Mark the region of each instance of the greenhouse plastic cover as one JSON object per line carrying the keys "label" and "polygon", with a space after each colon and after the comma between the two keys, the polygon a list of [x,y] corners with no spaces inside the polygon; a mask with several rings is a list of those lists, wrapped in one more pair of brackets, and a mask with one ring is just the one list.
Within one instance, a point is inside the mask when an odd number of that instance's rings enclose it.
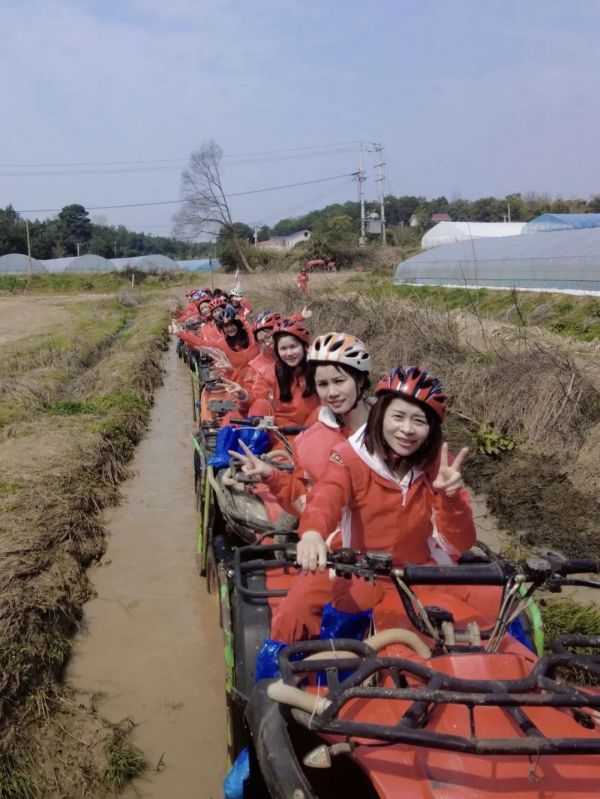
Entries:
{"label": "greenhouse plastic cover", "polygon": [[30,273],[34,274],[47,273],[48,270],[43,262],[20,253],[6,254],[0,257],[0,275]]}
{"label": "greenhouse plastic cover", "polygon": [[101,256],[92,254],[88,254],[81,256],[72,258],[63,271],[71,273],[76,272],[97,272],[101,273],[114,271],[117,269],[112,262]]}
{"label": "greenhouse plastic cover", "polygon": [[544,214],[535,218],[525,225],[523,233],[528,233],[543,232],[565,230],[573,230],[600,227],[600,214],[596,213],[586,213],[582,214]]}
{"label": "greenhouse plastic cover", "polygon": [[524,222],[510,222],[506,223],[500,222],[489,223],[483,222],[440,222],[428,231],[421,240],[421,248],[425,250],[442,245],[475,238],[499,237],[519,235],[525,226]]}
{"label": "greenhouse plastic cover", "polygon": [[492,239],[476,239],[442,246],[419,254],[401,263],[395,268],[394,284],[406,283],[428,285],[477,286],[485,287],[571,290],[600,292],[600,227],[584,230],[572,230],[527,236],[523,235]]}

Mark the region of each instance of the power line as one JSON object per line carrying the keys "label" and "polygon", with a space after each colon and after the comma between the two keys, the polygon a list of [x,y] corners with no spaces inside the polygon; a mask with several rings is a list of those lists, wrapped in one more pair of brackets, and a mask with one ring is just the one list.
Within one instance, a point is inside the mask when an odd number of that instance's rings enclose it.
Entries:
{"label": "power line", "polygon": [[[352,173],[345,174],[284,185],[268,187],[240,192],[226,194],[227,198],[243,196],[291,188],[336,180],[348,177],[352,177]],[[99,206],[86,206],[86,210],[92,211],[136,207],[143,207],[178,204],[185,202],[185,200],[180,199],[178,200],[160,201]],[[55,213],[62,209],[28,209],[17,211],[21,214],[28,213]]]}
{"label": "power line", "polygon": [[[184,157],[177,158],[140,160],[108,161],[66,162],[23,164],[0,164],[0,168],[22,168],[33,169],[43,167],[78,167],[101,166],[118,166],[148,164],[186,163],[189,159]],[[355,140],[328,144],[250,152],[246,153],[225,154],[221,157],[225,160],[236,158],[246,158],[256,156],[273,155],[338,147],[347,147],[358,144]],[[307,156],[298,157],[309,157],[313,154],[308,152]]]}

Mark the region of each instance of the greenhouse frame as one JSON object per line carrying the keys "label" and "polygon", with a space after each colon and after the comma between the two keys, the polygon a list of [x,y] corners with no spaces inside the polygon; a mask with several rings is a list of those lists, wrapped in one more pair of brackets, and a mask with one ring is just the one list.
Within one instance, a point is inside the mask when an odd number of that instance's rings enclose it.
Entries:
{"label": "greenhouse frame", "polygon": [[434,285],[507,288],[600,293],[600,228],[545,233],[544,235],[521,235],[495,239],[478,239],[445,245],[423,252],[400,263],[395,269],[394,284]]}

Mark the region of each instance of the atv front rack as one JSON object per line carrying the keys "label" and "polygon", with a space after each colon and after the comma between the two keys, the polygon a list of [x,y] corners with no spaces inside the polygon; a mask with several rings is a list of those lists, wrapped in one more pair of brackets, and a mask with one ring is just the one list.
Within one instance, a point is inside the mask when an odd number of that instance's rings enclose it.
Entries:
{"label": "atv front rack", "polygon": [[[569,685],[556,679],[557,670],[575,669],[588,675],[600,673],[600,636],[577,636],[575,640],[562,639],[557,647],[558,651],[537,661],[526,678],[511,680],[473,680],[456,678],[414,660],[380,656],[365,643],[349,639],[335,640],[335,648],[342,656],[334,660],[331,641],[309,641],[288,645],[278,657],[283,684],[294,688],[307,676],[325,672],[327,676],[327,694],[321,697],[318,712],[292,709],[293,717],[310,731],[355,739],[369,739],[390,744],[404,744],[481,755],[536,755],[600,754],[600,693]],[[593,733],[588,737],[559,737],[544,735],[527,712],[529,708],[570,708],[573,720]],[[397,723],[392,725],[351,720],[345,712],[351,700],[379,700],[406,703]],[[476,708],[498,708],[509,717],[515,728],[515,737],[494,738],[482,737],[478,733]],[[428,729],[433,719],[439,718],[439,707],[457,704],[468,709],[469,735],[454,735]],[[592,654],[576,654],[568,650],[569,645],[587,648]],[[394,687],[379,687],[383,677],[389,676]],[[561,715],[552,726],[559,733],[561,726]],[[322,656],[316,659],[306,659],[317,652]],[[344,657],[342,651],[356,655]]]}

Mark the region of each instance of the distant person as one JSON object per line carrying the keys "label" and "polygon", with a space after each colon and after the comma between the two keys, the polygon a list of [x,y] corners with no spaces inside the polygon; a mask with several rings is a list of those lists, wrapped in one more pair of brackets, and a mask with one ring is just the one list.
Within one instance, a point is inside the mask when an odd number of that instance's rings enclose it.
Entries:
{"label": "distant person", "polygon": [[300,272],[296,275],[296,280],[298,288],[303,295],[305,299],[308,295],[308,286],[309,276],[306,268],[302,268]]}
{"label": "distant person", "polygon": [[326,267],[327,271],[332,272],[337,270],[337,266],[336,262],[332,259],[327,262]]}

